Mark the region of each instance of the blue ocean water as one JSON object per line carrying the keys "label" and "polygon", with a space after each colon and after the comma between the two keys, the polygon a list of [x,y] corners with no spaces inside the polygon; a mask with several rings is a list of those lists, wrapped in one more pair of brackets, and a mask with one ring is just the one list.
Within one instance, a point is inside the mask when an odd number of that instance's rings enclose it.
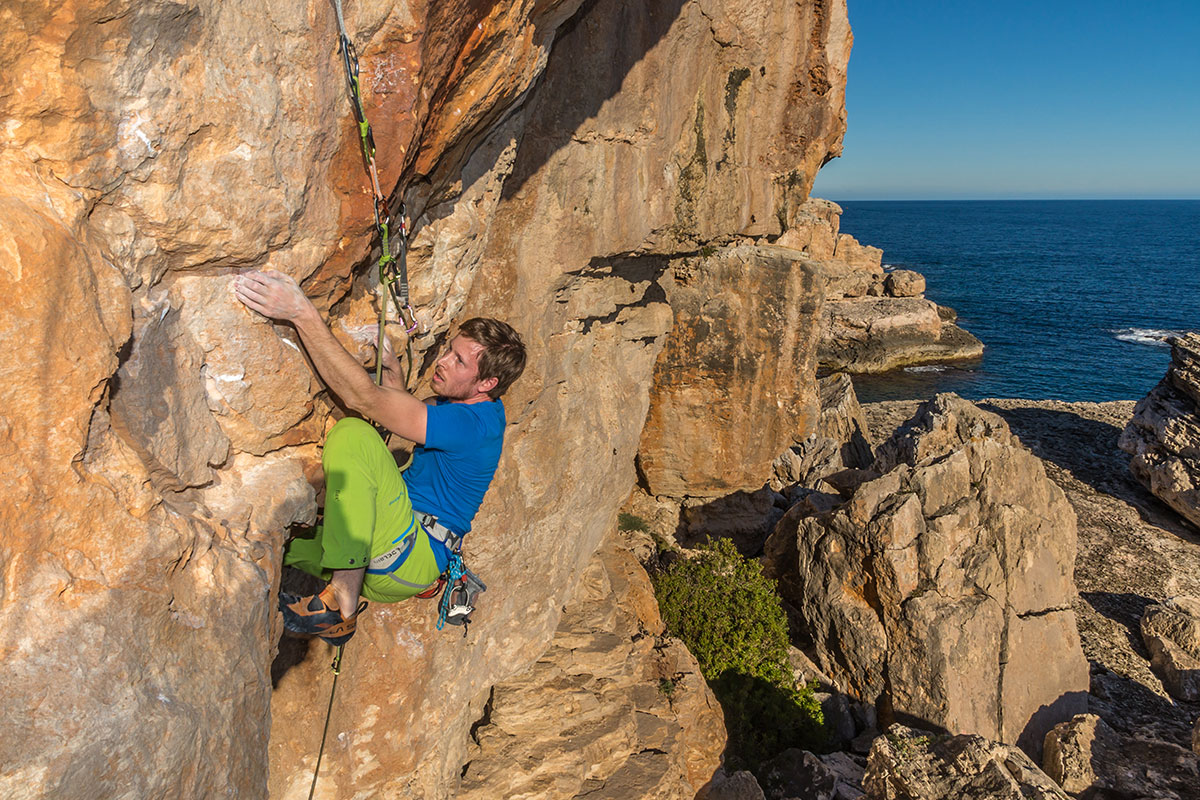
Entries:
{"label": "blue ocean water", "polygon": [[982,361],[961,367],[911,368],[881,375],[854,378],[861,400],[926,398],[939,391],[954,391],[971,399],[994,397],[1099,401],[1142,398],[1164,374],[1171,358],[1165,339],[1173,333],[1200,329],[1200,201],[1113,201],[844,201],[841,230],[883,250],[885,267],[914,269],[927,277],[927,297],[959,311],[959,324],[981,339],[986,347]]}

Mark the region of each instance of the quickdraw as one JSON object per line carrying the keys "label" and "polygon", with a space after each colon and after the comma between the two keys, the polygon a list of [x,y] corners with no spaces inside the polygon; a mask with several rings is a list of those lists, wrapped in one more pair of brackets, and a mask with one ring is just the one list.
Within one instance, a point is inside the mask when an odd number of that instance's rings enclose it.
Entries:
{"label": "quickdraw", "polygon": [[[377,352],[381,356],[383,352],[389,297],[395,302],[408,336],[408,372],[405,385],[410,385],[414,366],[414,356],[411,336],[419,327],[415,312],[411,305],[407,269],[407,222],[402,198],[396,233],[396,255],[391,254],[391,230],[392,220],[387,198],[381,190],[376,161],[376,149],[372,128],[366,114],[362,100],[357,53],[346,31],[341,0],[334,1],[339,34],[339,47],[342,57],[350,102],[356,122],[365,165],[369,176],[373,195],[373,208],[375,225],[380,238],[381,254],[378,263],[380,281],[382,286]],[[379,357],[376,369],[376,384],[382,384],[382,358]]]}
{"label": "quickdraw", "polygon": [[[407,228],[402,198],[397,228],[397,254],[393,256],[390,249],[391,217],[387,199],[381,191],[375,157],[376,149],[372,130],[363,106],[359,78],[359,65],[356,51],[346,31],[341,0],[334,0],[339,36],[339,46],[345,71],[349,95],[358,130],[364,160],[371,184],[375,225],[380,237],[381,255],[378,264],[382,288],[378,329],[376,383],[382,384],[385,331],[390,296],[396,303],[401,321],[405,324],[407,337],[408,372],[405,381],[406,387],[410,386],[415,362],[412,335],[418,328],[415,312],[410,304],[407,268]],[[313,800],[331,717],[338,679],[341,673],[344,645],[338,646],[331,667],[334,676],[324,725],[308,798]]]}

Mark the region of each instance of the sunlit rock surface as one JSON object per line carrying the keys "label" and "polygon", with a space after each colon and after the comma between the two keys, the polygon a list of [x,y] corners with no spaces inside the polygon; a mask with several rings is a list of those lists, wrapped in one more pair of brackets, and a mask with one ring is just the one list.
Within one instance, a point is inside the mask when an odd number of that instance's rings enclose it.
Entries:
{"label": "sunlit rock surface", "polygon": [[846,502],[822,509],[800,502],[779,523],[766,546],[766,566],[808,627],[821,667],[852,697],[876,704],[882,723],[906,719],[954,733],[973,733],[1020,745],[1036,756],[1049,727],[1087,709],[1088,672],[1071,606],[1077,596],[1072,577],[1076,546],[1076,518],[1061,489],[1048,479],[1040,460],[1022,446],[1001,418],[953,395],[937,395],[878,448],[867,480],[851,490]]}
{"label": "sunlit rock surface", "polygon": [[[336,409],[305,363],[290,329],[257,318],[232,300],[229,281],[239,269],[269,267],[294,275],[331,318],[335,333],[365,358],[374,316],[371,200],[346,96],[332,5],[324,3],[14,2],[0,8],[0,209],[0,283],[5,299],[0,447],[7,463],[0,649],[7,665],[0,785],[5,797],[306,796],[331,676],[323,643],[270,679],[278,627],[273,601],[286,527],[314,520],[320,441]],[[490,591],[467,641],[434,630],[432,605],[373,606],[348,650],[319,789],[321,796],[453,796],[490,687],[531,664],[549,643],[569,595],[630,487],[657,360],[675,320],[668,291],[676,264],[710,247],[762,246],[799,223],[817,167],[840,151],[850,36],[844,3],[679,2],[348,3],[345,20],[358,52],[384,192],[412,218],[412,292],[425,328],[415,339],[419,358],[443,341],[452,320],[477,312],[509,319],[529,341],[532,367],[509,395],[506,453],[466,550]],[[769,430],[780,408],[764,401],[757,423]]]}

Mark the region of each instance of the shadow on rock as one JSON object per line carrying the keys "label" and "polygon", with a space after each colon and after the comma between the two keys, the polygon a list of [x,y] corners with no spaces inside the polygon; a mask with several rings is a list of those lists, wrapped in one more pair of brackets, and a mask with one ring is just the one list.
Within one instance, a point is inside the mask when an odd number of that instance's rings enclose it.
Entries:
{"label": "shadow on rock", "polygon": [[1145,609],[1154,600],[1138,594],[1105,592],[1080,592],[1080,597],[1100,614],[1124,627],[1129,641],[1134,651],[1148,660],[1149,654],[1145,647],[1140,631],[1140,621]]}
{"label": "shadow on rock", "polygon": [[1095,491],[1112,496],[1133,506],[1144,520],[1190,541],[1196,539],[1195,534],[1177,513],[1152,494],[1134,478],[1129,469],[1130,457],[1119,448],[1118,443],[1122,428],[1106,422],[1086,418],[1072,411],[1022,406],[1008,407],[982,401],[978,406],[1001,416],[1025,446],[1040,458],[1057,466]]}
{"label": "shadow on rock", "polygon": [[710,684],[724,712],[729,741],[724,757],[728,770],[747,769],[758,771],[764,762],[790,748],[824,751],[827,738],[821,716],[820,706],[810,691],[787,691],[761,678],[729,670]]}
{"label": "shadow on rock", "polygon": [[979,407],[995,413],[1003,418],[1025,446],[1041,459],[1054,463],[1094,489],[1134,502],[1150,497],[1133,479],[1128,470],[1129,457],[1120,450],[1117,443],[1122,429],[1107,423],[1085,418],[1073,412],[1031,407],[1005,408],[989,403],[978,403]]}
{"label": "shadow on rock", "polygon": [[[279,641],[277,653],[271,665],[271,673],[272,689],[277,688],[284,675],[292,668],[306,661],[310,656],[314,643],[319,639],[293,636],[284,632]],[[317,593],[322,587],[322,582],[315,577],[290,567],[284,567],[281,577],[281,590],[302,596]]]}
{"label": "shadow on rock", "polygon": [[778,493],[765,487],[755,491],[737,491],[723,497],[711,498],[689,498],[684,501],[675,535],[676,542],[685,547],[692,548],[717,538],[729,538],[742,555],[751,558],[763,553],[763,545],[786,510],[786,500]]}

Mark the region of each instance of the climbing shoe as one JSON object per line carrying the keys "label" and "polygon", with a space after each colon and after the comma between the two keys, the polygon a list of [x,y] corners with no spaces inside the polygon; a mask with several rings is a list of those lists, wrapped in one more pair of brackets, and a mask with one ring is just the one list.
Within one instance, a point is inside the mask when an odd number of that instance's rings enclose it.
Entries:
{"label": "climbing shoe", "polygon": [[360,602],[354,614],[347,618],[343,616],[335,601],[331,587],[327,586],[320,594],[303,597],[284,592],[279,593],[279,607],[283,615],[285,630],[297,634],[318,636],[333,646],[343,646],[355,634],[357,619],[367,606],[366,601]]}

